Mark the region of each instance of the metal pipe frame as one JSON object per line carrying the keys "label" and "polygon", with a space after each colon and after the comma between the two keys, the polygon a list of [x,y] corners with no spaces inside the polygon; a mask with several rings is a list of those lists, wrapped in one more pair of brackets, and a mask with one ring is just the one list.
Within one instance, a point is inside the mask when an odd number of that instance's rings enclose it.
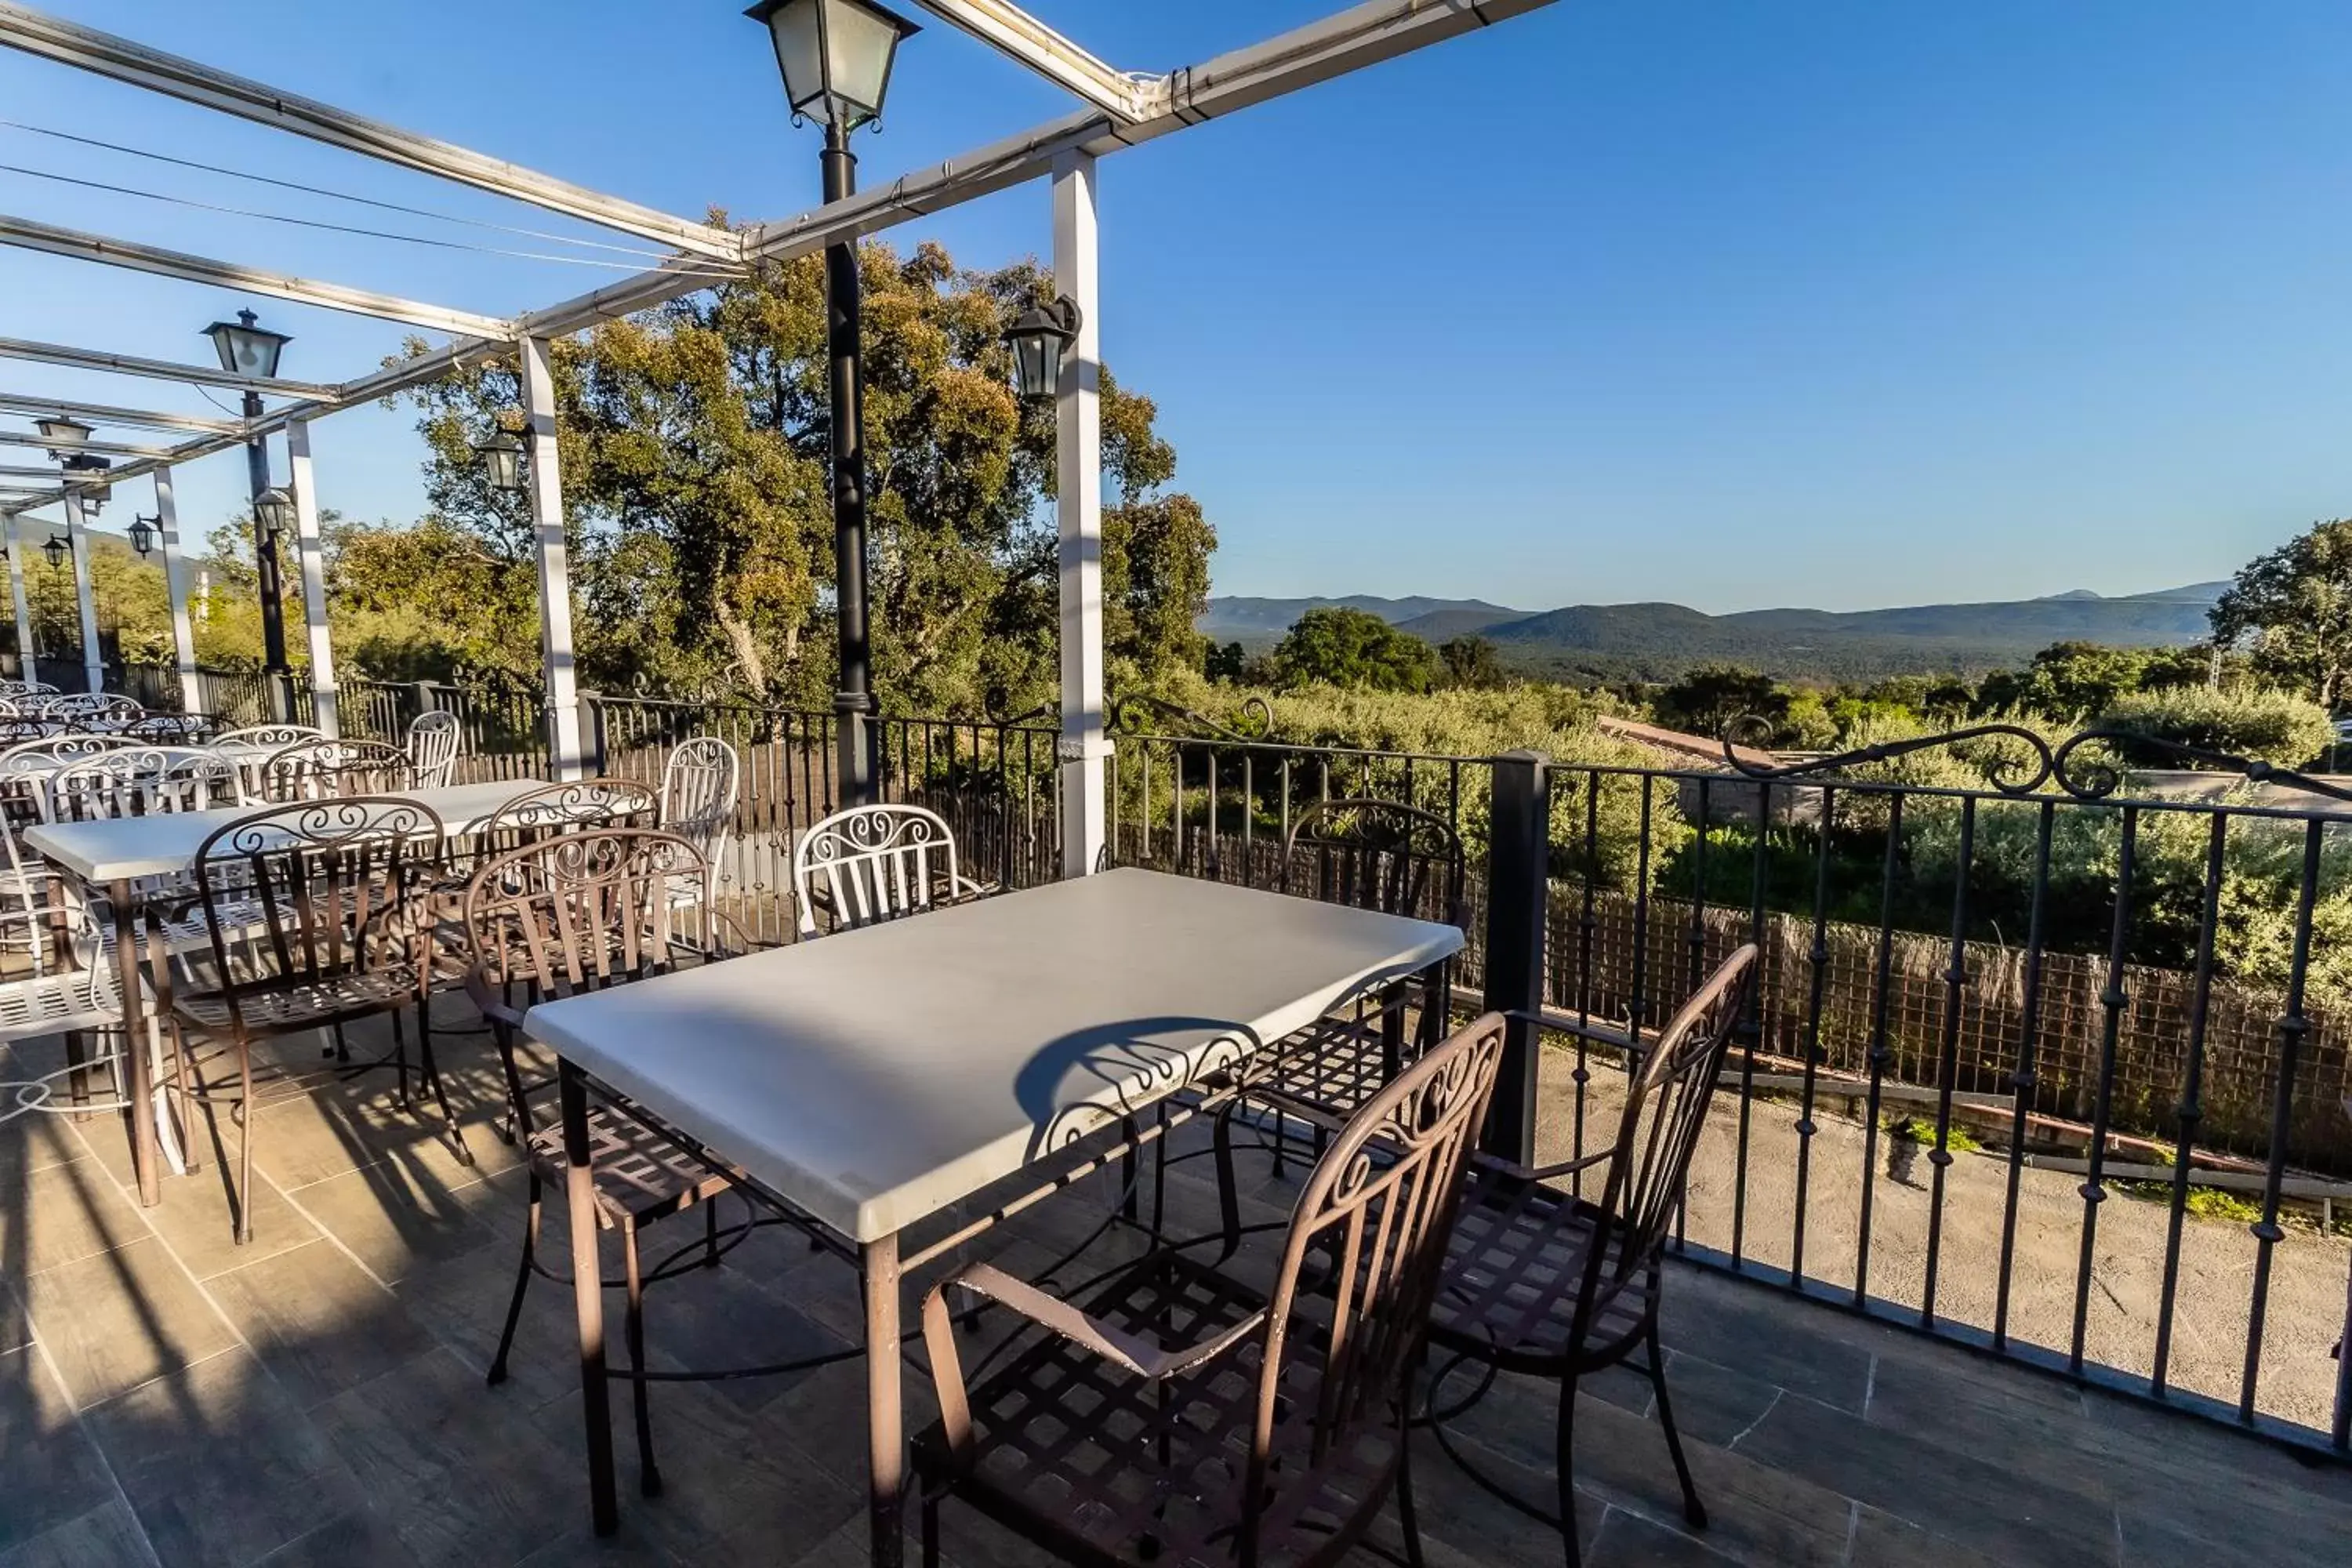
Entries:
{"label": "metal pipe frame", "polygon": [[169,430],[192,431],[233,436],[241,434],[241,420],[134,409],[62,399],[0,393],[0,411],[38,416],[61,415],[89,423]]}
{"label": "metal pipe frame", "polygon": [[[737,255],[745,263],[787,261],[1046,176],[1063,153],[1084,152],[1098,158],[1234,111],[1551,5],[1555,0],[1370,0],[1348,11],[1168,75],[1167,99],[1145,118],[1129,123],[1100,109],[1082,111],[869,188],[866,193],[743,232]],[[310,387],[304,401],[253,420],[247,434],[265,433],[352,405],[385,398],[470,364],[511,356],[520,337],[562,338],[704,288],[708,277],[672,262],[475,334],[463,335],[445,347],[330,388]],[[240,438],[206,436],[114,472],[117,480],[225,450]],[[24,47],[23,30],[35,23],[81,33],[27,8],[0,0],[0,42]],[[147,374],[154,361],[88,365]],[[46,47],[31,50],[72,64],[88,64]],[[34,502],[0,506],[0,516],[28,510]],[[190,96],[161,83],[139,82],[176,96]],[[197,380],[173,368],[169,378]]]}
{"label": "metal pipe frame", "polygon": [[1154,98],[1165,99],[1166,78],[1121,72],[1017,6],[1000,0],[914,0],[923,9],[1127,123],[1144,119],[1151,112]]}
{"label": "metal pipe frame", "polygon": [[208,366],[188,364],[15,339],[0,338],[0,357],[90,371],[131,375],[198,385],[208,385],[290,398],[336,399],[341,389],[335,384],[240,374]]}
{"label": "metal pipe frame", "polygon": [[[0,445],[118,457],[153,458],[168,457],[171,449],[96,440],[60,440],[32,433],[0,431]],[[121,476],[110,471],[102,475],[77,476],[77,483],[110,483]],[[69,486],[61,473],[58,487],[49,492],[53,499],[61,496]]]}
{"label": "metal pipe frame", "polygon": [[0,3],[0,45],[350,151],[714,259],[735,261],[741,252],[738,237],[708,226],[586,188],[155,49],[19,5]]}

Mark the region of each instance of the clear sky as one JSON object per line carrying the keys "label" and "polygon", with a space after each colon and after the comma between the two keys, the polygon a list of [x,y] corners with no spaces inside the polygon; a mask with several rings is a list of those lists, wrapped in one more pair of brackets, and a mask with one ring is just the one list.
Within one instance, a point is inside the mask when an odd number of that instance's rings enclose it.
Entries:
{"label": "clear sky", "polygon": [[[1566,0],[1534,15],[1104,162],[1105,357],[1127,383],[1157,397],[1181,473],[1221,530],[1217,592],[1474,595],[1520,606],[1669,598],[1711,610],[1795,604],[1836,607],[2160,587],[2221,575],[2313,520],[2351,511],[2352,10],[2340,0],[2040,0],[1929,7],[1863,0]],[[814,203],[816,132],[790,126],[764,37],[731,0],[432,0],[331,7],[309,0],[49,0],[61,15],[677,213],[779,216]],[[617,273],[306,231],[0,173],[0,211],[500,315],[579,293]],[[0,117],[461,216],[583,235],[565,221],[10,53],[0,55]],[[167,358],[204,355],[196,328],[247,301],[212,289],[10,250],[0,253],[0,333]],[[859,139],[868,184],[1065,113],[1074,102],[936,23],[904,47],[885,128]],[[1339,0],[1035,0],[1035,11],[1121,68],[1167,69],[1315,17]],[[0,127],[0,161],[222,204],[528,250],[543,243],[257,186]],[[321,500],[352,514],[410,519],[422,504],[413,416],[367,408],[316,426]],[[1050,248],[1044,186],[1005,193],[909,229],[982,266]],[[285,374],[344,380],[395,348],[399,327],[259,300],[264,321],[295,333]],[[0,389],[205,412],[194,390],[0,362]],[[225,453],[183,473],[183,512],[198,527],[239,503],[242,459]]]}

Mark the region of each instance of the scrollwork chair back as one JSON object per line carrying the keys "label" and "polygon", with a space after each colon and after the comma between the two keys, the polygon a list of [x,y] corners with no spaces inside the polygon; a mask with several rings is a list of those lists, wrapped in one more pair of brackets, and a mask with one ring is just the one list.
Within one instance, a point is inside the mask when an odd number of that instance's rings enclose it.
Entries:
{"label": "scrollwork chair back", "polygon": [[201,811],[246,804],[237,770],[229,760],[205,749],[178,746],[135,745],[109,748],[60,768],[48,779],[46,794],[47,816],[53,822],[85,821]]}
{"label": "scrollwork chair back", "polygon": [[693,843],[712,866],[719,864],[740,797],[740,760],[732,745],[719,737],[698,736],[681,742],[665,762],[661,792],[662,826]]}
{"label": "scrollwork chair back", "polygon": [[270,754],[259,769],[258,796],[277,803],[383,795],[415,787],[413,766],[408,753],[399,747],[379,742],[314,737],[292,743]]}
{"label": "scrollwork chair back", "polygon": [[462,747],[462,731],[457,714],[437,710],[421,713],[407,726],[406,747],[415,787],[442,787],[454,783],[454,769]]}
{"label": "scrollwork chair back", "polygon": [[960,876],[954,836],[943,818],[924,807],[902,805],[879,805],[847,808],[814,824],[793,848],[793,873],[799,933],[803,937],[819,934],[818,910],[828,910],[835,930],[862,927],[929,908],[944,898],[956,899],[976,890]]}
{"label": "scrollwork chair back", "polygon": [[1450,824],[1433,813],[1403,803],[1369,798],[1339,798],[1317,803],[1297,820],[1285,842],[1283,890],[1332,903],[1463,926],[1463,850],[1460,837]]}

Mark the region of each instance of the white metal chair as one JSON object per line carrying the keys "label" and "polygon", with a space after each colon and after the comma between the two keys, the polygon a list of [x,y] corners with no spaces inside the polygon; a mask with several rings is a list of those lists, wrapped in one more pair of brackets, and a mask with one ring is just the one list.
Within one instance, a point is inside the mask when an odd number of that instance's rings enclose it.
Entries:
{"label": "white metal chair", "polygon": [[462,735],[458,716],[446,710],[437,710],[421,713],[408,725],[404,742],[413,770],[414,788],[444,787],[454,782],[454,766],[461,752]]}
{"label": "white metal chair", "polygon": [[733,747],[722,739],[704,735],[682,742],[665,763],[661,793],[661,828],[687,839],[716,868],[730,828],[740,796],[740,761]]}
{"label": "white metal chair", "polygon": [[100,692],[78,692],[48,696],[41,700],[50,714],[85,722],[94,721],[132,721],[146,716],[146,710],[133,700],[118,694]]}
{"label": "white metal chair", "polygon": [[80,821],[205,810],[247,804],[238,769],[230,760],[208,750],[185,746],[118,745],[92,752],[57,769],[47,777],[43,805],[47,821]]}
{"label": "white metal chair", "polygon": [[803,938],[819,934],[818,909],[828,911],[833,930],[855,929],[946,903],[984,895],[988,889],[960,875],[954,836],[943,818],[926,808],[903,804],[851,807],[820,820],[793,847],[793,869],[798,931]]}
{"label": "white metal chair", "polygon": [[234,761],[241,771],[243,786],[248,801],[261,798],[268,760],[281,749],[308,741],[324,738],[322,731],[312,726],[292,723],[267,723],[226,731],[215,736],[208,744]]}

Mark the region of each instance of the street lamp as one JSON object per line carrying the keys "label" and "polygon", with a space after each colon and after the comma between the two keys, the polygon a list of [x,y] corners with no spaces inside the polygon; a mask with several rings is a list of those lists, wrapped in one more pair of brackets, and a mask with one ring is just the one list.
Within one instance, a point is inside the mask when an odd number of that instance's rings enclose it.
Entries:
{"label": "street lamp", "polygon": [[526,488],[526,446],[514,432],[499,426],[485,440],[475,445],[473,449],[484,463],[488,483],[493,490],[504,494],[520,494]]}
{"label": "street lamp", "polygon": [[36,421],[37,429],[41,437],[57,445],[51,447],[47,454],[54,460],[64,461],[83,443],[87,442],[95,433],[91,426],[61,415],[57,416],[41,418]]}
{"label": "street lamp", "polygon": [[[282,577],[276,539],[278,531],[264,517],[265,500],[273,491],[266,437],[256,434],[247,439],[248,484],[256,526],[257,579],[262,614],[266,682],[273,718],[282,722],[291,717],[290,670],[287,658],[282,599]],[[281,353],[290,336],[259,327],[255,311],[238,310],[236,321],[217,321],[203,331],[214,342],[223,371],[259,378],[276,377]],[[247,421],[257,419],[265,411],[260,392],[248,386],[243,393],[242,412]],[[290,527],[290,504],[286,512]]]}
{"label": "street lamp", "polygon": [[1057,395],[1061,371],[1067,350],[1075,343],[1084,318],[1078,305],[1066,296],[1061,296],[1048,306],[1034,307],[1022,314],[1003,336],[1013,353],[1015,389],[1024,399],[1051,400]]}
{"label": "street lamp", "polygon": [[54,532],[41,548],[52,571],[60,570],[70,552],[70,545],[64,537]]}
{"label": "street lamp", "polygon": [[160,524],[160,513],[154,518],[135,514],[127,530],[129,541],[135,552],[142,559],[149,555],[153,549],[157,529]]}
{"label": "street lamp", "polygon": [[[866,577],[866,504],[862,422],[861,306],[856,242],[832,244],[825,250],[832,487],[835,530],[836,624],[839,673],[834,709],[837,717],[839,797],[845,806],[874,801],[872,755],[866,739],[866,719],[873,710]],[[793,117],[815,119],[826,128],[821,161],[824,201],[830,206],[855,194],[855,161],[847,142],[852,130],[881,116],[898,44],[919,29],[915,24],[866,0],[763,0],[744,14],[768,28]]]}
{"label": "street lamp", "polygon": [[255,499],[253,510],[257,539],[273,549],[279,534],[297,527],[297,508],[293,499],[284,489],[270,487]]}
{"label": "street lamp", "polygon": [[[100,479],[93,478],[76,484],[74,488],[87,513],[95,517],[102,508],[111,488]],[[63,467],[68,476],[79,474],[101,475],[110,468],[111,459],[85,453],[77,453],[65,458]]]}

